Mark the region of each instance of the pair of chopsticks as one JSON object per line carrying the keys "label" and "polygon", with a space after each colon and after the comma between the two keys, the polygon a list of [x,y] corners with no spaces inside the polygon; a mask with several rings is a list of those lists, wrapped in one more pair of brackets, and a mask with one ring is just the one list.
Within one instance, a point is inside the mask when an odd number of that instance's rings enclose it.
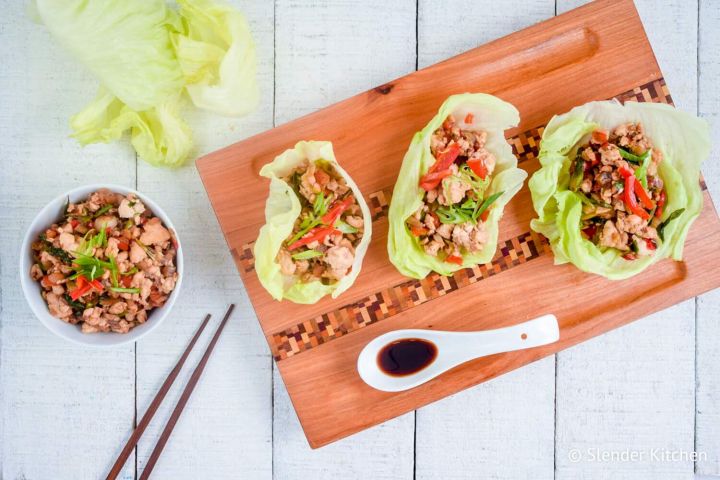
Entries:
{"label": "pair of chopsticks", "polygon": [[[209,358],[234,308],[234,304],[231,304],[186,385],[164,429],[161,434],[141,475],[140,480],[148,479],[198,381],[202,374]],[[116,479],[134,448],[177,377],[191,351],[210,320],[211,316],[209,313],[204,319],[182,355],[160,388],[152,402],[128,440],[109,473],[106,479],[111,480]]]}

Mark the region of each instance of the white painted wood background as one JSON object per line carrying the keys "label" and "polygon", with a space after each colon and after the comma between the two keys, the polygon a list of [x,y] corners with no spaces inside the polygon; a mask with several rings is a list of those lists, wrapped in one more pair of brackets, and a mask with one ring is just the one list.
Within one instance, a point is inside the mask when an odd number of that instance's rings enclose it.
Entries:
{"label": "white painted wood background", "polygon": [[[138,160],[126,142],[80,148],[68,135],[67,119],[95,95],[96,81],[55,45],[46,31],[28,19],[23,0],[0,0],[0,280],[2,434],[0,438],[0,479],[99,479],[108,469],[131,430],[135,415],[142,414],[206,311],[219,315],[231,300],[239,305],[155,470],[155,478],[172,479],[455,479],[686,479],[720,475],[720,290],[697,298],[425,408],[316,451],[308,447],[192,163],[178,171],[157,170]],[[244,119],[228,119],[195,112],[190,114],[200,155],[577,6],[578,0],[274,0],[233,0],[250,19],[258,50],[262,107]],[[22,234],[37,210],[60,192],[81,184],[107,181],[135,187],[160,202],[179,228],[186,250],[186,274],[183,295],[163,327],[136,345],[107,350],[80,348],[53,337],[32,315],[20,293],[17,260]],[[643,21],[678,107],[701,115],[720,129],[720,32],[720,3],[716,0],[636,0]],[[184,372],[125,468],[122,478],[133,479],[141,471],[189,373]],[[587,449],[647,452],[643,460],[634,462],[592,462]],[[652,449],[704,453],[703,461],[660,462],[648,457]],[[712,195],[720,200],[720,148],[703,169]],[[579,449],[585,458],[573,463],[570,452]]]}

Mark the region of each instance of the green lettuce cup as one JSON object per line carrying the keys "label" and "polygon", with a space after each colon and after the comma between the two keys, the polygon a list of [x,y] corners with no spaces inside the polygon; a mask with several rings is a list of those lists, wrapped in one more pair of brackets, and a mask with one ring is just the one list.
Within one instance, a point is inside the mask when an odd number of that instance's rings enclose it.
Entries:
{"label": "green lettuce cup", "polygon": [[335,298],[348,289],[359,275],[363,259],[370,243],[372,228],[370,211],[357,185],[336,160],[331,143],[324,141],[301,141],[292,149],[287,150],[261,169],[260,175],[270,179],[270,187],[265,209],[266,223],[261,229],[254,247],[255,269],[261,284],[277,300],[287,299],[299,304],[313,304],[328,294]]}
{"label": "green lettuce cup", "polygon": [[[665,258],[682,259],[684,243],[690,226],[702,211],[703,199],[699,184],[701,164],[710,153],[709,127],[704,121],[667,105],[630,102],[624,105],[616,101],[601,101],[579,106],[564,114],[553,117],[544,131],[539,156],[541,167],[529,181],[534,208],[539,217],[531,221],[531,228],[549,239],[557,264],[572,263],[581,270],[611,279],[624,279],[639,273],[655,262]],[[601,182],[608,179],[607,188],[593,182]],[[592,218],[600,210],[605,218]]]}
{"label": "green lettuce cup", "polygon": [[496,251],[498,236],[498,226],[505,206],[520,189],[527,174],[517,167],[517,160],[505,138],[503,131],[519,124],[519,113],[514,106],[491,95],[467,93],[451,96],[443,103],[438,112],[421,132],[416,133],[404,158],[393,192],[389,213],[388,251],[390,260],[403,275],[419,279],[425,278],[432,270],[446,276],[461,269],[491,261]]}

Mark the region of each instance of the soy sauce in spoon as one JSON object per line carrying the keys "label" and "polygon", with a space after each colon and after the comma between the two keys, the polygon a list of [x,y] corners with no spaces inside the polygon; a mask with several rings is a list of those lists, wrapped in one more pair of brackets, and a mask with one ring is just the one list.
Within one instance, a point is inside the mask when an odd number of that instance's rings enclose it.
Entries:
{"label": "soy sauce in spoon", "polygon": [[394,341],[382,348],[378,354],[377,359],[378,365],[383,372],[392,376],[404,376],[413,374],[429,366],[437,358],[438,350],[435,344],[427,340],[416,338],[408,338]]}

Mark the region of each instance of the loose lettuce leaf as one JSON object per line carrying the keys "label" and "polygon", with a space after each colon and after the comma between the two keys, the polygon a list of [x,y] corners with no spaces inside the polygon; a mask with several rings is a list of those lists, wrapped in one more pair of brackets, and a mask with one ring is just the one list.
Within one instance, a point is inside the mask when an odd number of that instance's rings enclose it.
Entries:
{"label": "loose lettuce leaf", "polygon": [[130,132],[131,143],[142,159],[155,166],[179,166],[185,161],[193,147],[191,130],[179,115],[180,101],[178,93],[149,110],[139,111],[133,110],[112,94],[101,87],[99,94],[87,107],[71,118],[70,123],[75,133],[73,135],[83,146],[91,143],[102,142],[107,143],[121,138],[126,131]]}
{"label": "loose lettuce leaf", "polygon": [[[497,248],[498,226],[505,206],[520,189],[528,173],[517,167],[517,160],[504,136],[504,130],[517,125],[520,117],[514,106],[493,96],[485,94],[461,94],[449,97],[440,108],[437,114],[422,131],[416,133],[404,158],[393,193],[389,214],[388,252],[391,261],[402,274],[414,278],[424,278],[431,270],[447,276],[455,271],[475,265],[490,262]],[[404,222],[421,206],[424,192],[419,186],[419,180],[435,161],[430,150],[431,135],[451,113],[458,120],[464,119],[468,113],[472,113],[475,121],[474,126],[488,132],[486,148],[495,155],[497,162],[490,184],[485,192],[486,197],[498,192],[504,192],[493,205],[486,223],[489,236],[489,241],[479,253],[464,256],[462,266],[446,262],[425,253]]]}
{"label": "loose lettuce leaf", "polygon": [[[265,209],[266,223],[261,229],[254,248],[255,267],[259,280],[269,293],[277,300],[288,299],[296,303],[311,304],[328,294],[335,298],[348,289],[359,275],[363,259],[370,243],[372,231],[372,223],[369,209],[357,185],[347,173],[337,162],[330,142],[322,141],[301,141],[266,165],[260,170],[260,175],[270,179],[270,189]],[[355,252],[355,259],[349,274],[334,284],[325,286],[318,280],[306,283],[300,282],[296,276],[283,275],[276,260],[277,255],[283,243],[292,233],[293,225],[301,212],[300,200],[289,184],[282,179],[306,159],[313,162],[322,161],[330,162],[336,170],[345,180],[352,191],[361,209],[364,221],[364,234]]]}
{"label": "loose lettuce leaf", "polygon": [[210,0],[178,0],[183,26],[182,33],[173,35],[173,41],[180,66],[187,84],[186,89],[192,101],[197,107],[209,110],[222,115],[235,116],[246,114],[255,108],[259,100],[259,92],[256,80],[256,63],[255,48],[248,23],[240,12],[226,5]]}
{"label": "loose lettuce leaf", "polygon": [[182,71],[176,59],[169,33],[178,25],[176,14],[166,6],[164,0],[110,0],[98,1],[76,0],[36,0],[35,8],[42,21],[55,38],[78,60],[96,76],[104,87],[132,110],[140,111],[150,109],[182,90],[184,84]]}
{"label": "loose lettuce leaf", "polygon": [[180,166],[191,153],[193,145],[190,129],[180,115],[182,93],[186,91],[196,106],[227,115],[238,115],[249,112],[257,103],[258,96],[255,78],[255,49],[247,23],[239,12],[210,0],[179,0],[179,13],[167,6],[164,0],[109,0],[89,2],[85,0],[35,0],[33,11],[58,41],[90,70],[102,82],[97,98],[69,121],[76,137],[82,145],[117,140],[129,131],[132,144],[142,158],[153,165]]}
{"label": "loose lettuce leaf", "polygon": [[[701,163],[708,157],[710,149],[709,128],[705,121],[663,104],[629,102],[623,106],[616,101],[590,102],[567,113],[553,117],[544,132],[539,156],[541,167],[529,181],[534,207],[539,217],[531,221],[531,228],[549,238],[557,265],[570,262],[582,270],[612,279],[624,279],[639,273],[652,264],[666,257],[681,260],[685,240],[690,226],[700,213],[703,201],[699,181]],[[665,185],[668,200],[663,213],[663,221],[674,211],[685,207],[685,212],[665,228],[665,241],[660,243],[654,255],[641,257],[633,261],[624,260],[618,250],[600,248],[582,236],[579,228],[582,207],[580,197],[568,189],[570,163],[580,142],[597,127],[611,129],[626,122],[641,122],[654,147],[663,152],[664,157],[659,166],[659,173]]]}

